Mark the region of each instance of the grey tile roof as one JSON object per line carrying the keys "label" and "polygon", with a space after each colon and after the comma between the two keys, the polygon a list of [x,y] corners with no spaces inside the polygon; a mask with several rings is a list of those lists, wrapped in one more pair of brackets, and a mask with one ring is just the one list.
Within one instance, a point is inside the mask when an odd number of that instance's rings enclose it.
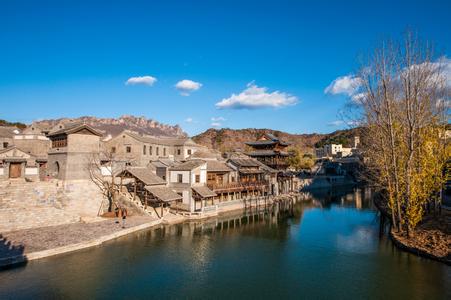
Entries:
{"label": "grey tile roof", "polygon": [[63,128],[62,129],[51,132],[48,135],[48,137],[56,136],[62,134],[66,134],[75,133],[83,129],[86,129],[91,132],[95,135],[102,136],[102,134],[98,131],[90,126],[86,124],[80,123],[71,123],[73,124],[68,124]]}
{"label": "grey tile roof", "polygon": [[221,154],[216,152],[205,150],[199,150],[190,155],[188,159],[219,159],[221,156]]}
{"label": "grey tile roof", "polygon": [[141,181],[146,185],[162,185],[166,184],[166,181],[165,181],[161,178],[155,174],[154,174],[150,168],[142,167],[130,167],[125,170],[122,172],[127,172],[129,173],[134,177]]}
{"label": "grey tile roof", "polygon": [[207,171],[212,172],[229,172],[233,170],[229,167],[228,167],[226,163],[222,161],[209,160],[208,162],[207,160]]}
{"label": "grey tile roof", "polygon": [[145,143],[156,144],[166,146],[177,146],[190,145],[197,146],[197,144],[193,142],[190,138],[178,138],[154,137],[145,135],[141,135],[127,130],[123,132],[119,135],[126,134],[135,139],[141,142]]}
{"label": "grey tile roof", "polygon": [[258,151],[253,151],[246,154],[252,157],[259,156],[274,156],[278,155],[283,156],[289,156],[289,153],[284,151],[265,150],[256,150]]}
{"label": "grey tile roof", "polygon": [[14,130],[12,127],[4,127],[0,126],[0,137],[3,138],[11,138],[15,135]]}
{"label": "grey tile roof", "polygon": [[169,202],[183,199],[183,197],[178,194],[167,187],[151,186],[145,186],[145,189],[149,192],[155,197],[161,201],[165,202]]}
{"label": "grey tile roof", "polygon": [[233,159],[229,159],[229,162],[239,167],[258,167],[261,165],[255,159],[249,158],[231,158]]}
{"label": "grey tile roof", "polygon": [[201,160],[190,160],[185,162],[174,166],[169,169],[171,171],[190,171],[196,168],[201,166],[201,165],[205,164],[205,161]]}
{"label": "grey tile roof", "polygon": [[207,187],[205,186],[194,186],[196,187],[192,187],[192,190],[196,192],[198,194],[203,198],[214,197],[218,195]]}

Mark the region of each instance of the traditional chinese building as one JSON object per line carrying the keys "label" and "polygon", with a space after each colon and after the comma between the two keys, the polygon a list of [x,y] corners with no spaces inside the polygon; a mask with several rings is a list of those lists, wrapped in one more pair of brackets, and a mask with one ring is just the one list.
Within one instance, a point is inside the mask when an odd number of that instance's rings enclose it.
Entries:
{"label": "traditional chinese building", "polygon": [[251,157],[256,159],[266,165],[274,169],[279,170],[283,170],[287,169],[288,165],[287,158],[289,157],[289,153],[285,149],[291,144],[282,141],[278,138],[272,134],[265,134],[257,140],[252,142],[247,142],[245,143],[253,149],[246,154]]}
{"label": "traditional chinese building", "polygon": [[64,128],[50,132],[47,136],[51,142],[51,148],[48,154],[48,172],[51,177],[63,180],[69,180],[90,179],[89,168],[92,160],[100,154],[100,137],[102,134],[88,125],[84,124],[77,124],[67,124]]}

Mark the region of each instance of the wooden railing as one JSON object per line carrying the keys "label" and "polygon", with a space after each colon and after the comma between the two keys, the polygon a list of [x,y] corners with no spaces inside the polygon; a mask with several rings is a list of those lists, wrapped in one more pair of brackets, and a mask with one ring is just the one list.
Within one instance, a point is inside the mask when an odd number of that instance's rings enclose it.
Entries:
{"label": "wooden railing", "polygon": [[254,182],[234,182],[222,184],[207,184],[208,188],[212,190],[230,190],[239,189],[243,190],[265,186],[269,186],[267,181],[256,181]]}

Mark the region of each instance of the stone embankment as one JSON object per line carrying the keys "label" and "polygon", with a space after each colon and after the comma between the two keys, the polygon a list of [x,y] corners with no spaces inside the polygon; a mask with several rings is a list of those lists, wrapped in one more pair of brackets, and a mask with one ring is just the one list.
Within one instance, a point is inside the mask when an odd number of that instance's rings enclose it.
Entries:
{"label": "stone embankment", "polygon": [[85,221],[95,220],[102,200],[102,196],[98,188],[91,182],[83,181],[64,183],[60,181],[38,182],[15,181],[0,182],[0,233],[16,230],[64,224]]}
{"label": "stone embankment", "polygon": [[[18,189],[26,193],[22,195],[34,200],[34,206],[27,209],[32,210],[41,209],[40,205],[48,209],[41,221],[28,222],[28,228],[21,228],[17,225],[15,231],[1,232],[0,237],[0,267],[8,266],[46,257],[79,250],[100,245],[106,241],[141,230],[148,229],[160,224],[170,224],[181,223],[192,218],[167,212],[163,218],[159,219],[149,215],[134,216],[127,218],[126,229],[122,228],[121,220],[98,218],[99,222],[78,222],[81,214],[89,215],[93,212],[87,203],[70,203],[71,198],[85,199],[90,198],[89,193],[93,192],[92,197],[96,198],[94,191],[87,188],[77,191],[77,186],[61,186],[54,182],[40,185],[33,190],[29,184],[25,189],[10,188],[3,194],[8,196],[2,203],[17,207],[16,201],[21,198]],[[235,204],[221,208],[220,213],[230,212],[266,204],[285,203],[293,203],[304,200],[299,193],[293,193],[272,198],[268,200],[260,199],[256,202],[246,204],[241,200]],[[58,224],[43,227],[38,225],[51,223],[47,218],[58,209],[64,212],[67,207],[77,210],[78,214],[59,217],[52,221]],[[207,213],[194,218],[208,218],[213,216]],[[39,199],[45,199],[44,203],[39,203]],[[12,224],[7,224],[9,229],[13,228]],[[100,206],[96,204],[96,209]],[[0,217],[2,213],[0,208]]]}
{"label": "stone embankment", "polygon": [[136,216],[128,218],[124,228],[122,228],[122,221],[114,219],[109,219],[93,223],[82,223],[82,222],[37,228],[18,230],[5,233],[0,235],[0,268],[22,263],[32,260],[38,259],[79,250],[100,245],[106,241],[110,240],[141,230],[148,229],[161,223],[162,221],[148,216]]}

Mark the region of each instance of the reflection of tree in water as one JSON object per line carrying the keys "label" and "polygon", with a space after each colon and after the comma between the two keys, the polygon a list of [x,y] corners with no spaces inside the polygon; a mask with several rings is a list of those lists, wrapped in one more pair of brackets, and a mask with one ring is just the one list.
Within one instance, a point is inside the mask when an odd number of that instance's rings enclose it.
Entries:
{"label": "reflection of tree in water", "polygon": [[[22,245],[15,245],[5,237],[4,236],[0,234],[0,260],[10,260],[10,262],[17,262],[26,263],[26,257],[24,254],[24,246]],[[2,268],[1,266],[0,269]]]}

